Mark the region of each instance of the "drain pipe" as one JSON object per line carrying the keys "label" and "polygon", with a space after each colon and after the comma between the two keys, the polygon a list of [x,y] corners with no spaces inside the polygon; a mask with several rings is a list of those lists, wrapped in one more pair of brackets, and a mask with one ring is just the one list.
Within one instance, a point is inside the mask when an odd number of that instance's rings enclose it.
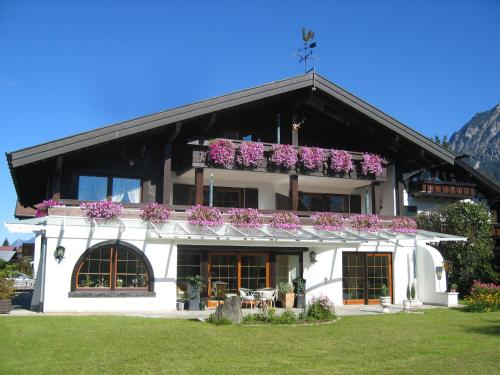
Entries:
{"label": "drain pipe", "polygon": [[42,274],[41,276],[40,297],[39,308],[40,312],[44,313],[44,308],[45,286],[46,265],[47,257],[47,243],[46,234],[45,230],[41,230],[43,231],[40,231],[42,237],[41,240],[41,248],[40,261],[43,261],[41,270]]}

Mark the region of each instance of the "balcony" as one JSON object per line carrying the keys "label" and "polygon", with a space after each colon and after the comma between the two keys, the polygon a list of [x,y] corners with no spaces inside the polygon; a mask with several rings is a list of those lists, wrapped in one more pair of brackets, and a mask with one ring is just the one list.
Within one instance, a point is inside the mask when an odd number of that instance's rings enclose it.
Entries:
{"label": "balcony", "polygon": [[414,196],[431,197],[446,197],[458,199],[472,198],[475,197],[476,192],[476,188],[475,184],[462,182],[436,181],[432,180],[422,180],[418,181],[411,181],[409,185],[409,193]]}
{"label": "balcony", "polygon": [[[363,153],[349,151],[353,165],[353,170],[349,173],[336,173],[329,168],[329,162],[331,155],[330,150],[324,150],[325,159],[321,168],[314,171],[305,171],[298,167],[288,169],[288,170],[276,168],[270,160],[272,143],[262,143],[264,147],[264,159],[257,167],[251,168],[243,168],[234,164],[229,165],[228,167],[222,169],[255,172],[275,173],[293,175],[304,175],[318,177],[323,177],[338,178],[352,180],[363,180],[367,182],[367,185],[373,182],[383,182],[387,181],[387,170],[386,165],[382,165],[382,172],[380,176],[369,175],[362,174],[361,162]],[[208,156],[209,150],[209,141],[200,139],[187,143],[191,147],[192,163],[186,167],[199,168],[223,168],[214,165],[210,160]],[[238,140],[230,140],[237,150],[243,142]],[[296,151],[300,150],[300,146],[295,146]]]}

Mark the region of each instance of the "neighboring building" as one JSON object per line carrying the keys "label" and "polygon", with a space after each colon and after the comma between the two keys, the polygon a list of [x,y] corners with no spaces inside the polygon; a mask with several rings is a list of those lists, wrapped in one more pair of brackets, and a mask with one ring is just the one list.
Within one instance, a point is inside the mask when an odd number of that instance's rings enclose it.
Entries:
{"label": "neighboring building", "polygon": [[[402,303],[408,284],[416,283],[418,298],[425,303],[445,304],[456,303],[456,295],[446,293],[446,278],[441,255],[429,243],[464,238],[421,231],[415,234],[395,234],[386,229],[375,232],[346,230],[334,232],[318,230],[311,225],[310,215],[318,211],[340,212],[346,216],[361,213],[380,215],[386,222],[404,213],[404,176],[413,171],[457,164],[456,155],[318,75],[311,73],[143,117],[9,153],[7,158],[18,197],[16,216],[25,220],[5,224],[12,232],[35,233],[35,253],[36,287],[31,306],[47,311],[167,311],[175,309],[177,292],[184,289],[186,276],[202,274],[207,285],[204,295],[209,305],[213,305],[213,282],[226,281],[229,293],[237,293],[239,288],[275,287],[279,282],[301,277],[307,279],[307,298],[326,294],[335,304],[377,303],[383,283],[388,286],[394,303]],[[208,204],[210,178],[214,181],[213,204],[224,210],[230,207],[257,208],[268,215],[278,210],[292,210],[301,217],[303,228],[295,231],[273,229],[267,224],[252,230],[235,227],[227,223],[215,229],[187,224],[185,211],[194,204]],[[214,167],[207,159],[208,139],[229,138],[237,148],[243,140],[263,142],[267,158],[253,170],[230,165],[225,168]],[[277,170],[268,159],[272,145],[277,143],[324,148],[327,158],[318,171],[305,173],[301,169]],[[115,224],[98,224],[84,220],[79,207],[80,202],[101,200],[121,202],[126,208],[123,218]],[[158,227],[139,220],[141,204],[157,201],[174,210],[167,224]],[[327,162],[331,149],[348,150],[354,164],[354,172],[344,175],[332,173]],[[363,152],[380,154],[387,160],[379,177],[363,175],[360,164]],[[50,208],[48,217],[32,218],[33,207],[48,197],[62,201],[66,207]],[[65,248],[64,258],[59,262],[52,255],[59,245]]]}

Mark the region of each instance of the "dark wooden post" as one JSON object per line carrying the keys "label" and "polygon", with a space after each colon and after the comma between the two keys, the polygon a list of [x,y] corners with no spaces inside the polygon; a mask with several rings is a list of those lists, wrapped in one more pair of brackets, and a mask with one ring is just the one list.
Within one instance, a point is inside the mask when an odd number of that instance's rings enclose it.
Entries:
{"label": "dark wooden post", "polygon": [[395,188],[396,200],[396,215],[399,216],[403,216],[404,214],[404,185],[402,181],[402,175],[401,170],[398,164],[395,164],[394,169]]}
{"label": "dark wooden post", "polygon": [[371,184],[371,198],[372,214],[379,214],[379,203],[377,199],[376,188],[376,184],[377,183],[373,182]]}
{"label": "dark wooden post", "polygon": [[289,193],[290,209],[295,211],[298,210],[298,175],[290,175],[290,184]]}
{"label": "dark wooden post", "polygon": [[195,168],[195,204],[198,205],[203,205],[203,175],[204,169],[202,168]]}
{"label": "dark wooden post", "polygon": [[167,142],[164,147],[164,152],[163,175],[163,201],[162,199],[163,204],[171,204],[171,170],[172,148],[172,142]]}
{"label": "dark wooden post", "polygon": [[60,155],[56,157],[54,173],[52,181],[52,199],[56,200],[60,200],[61,198],[61,186],[62,170],[63,156]]}

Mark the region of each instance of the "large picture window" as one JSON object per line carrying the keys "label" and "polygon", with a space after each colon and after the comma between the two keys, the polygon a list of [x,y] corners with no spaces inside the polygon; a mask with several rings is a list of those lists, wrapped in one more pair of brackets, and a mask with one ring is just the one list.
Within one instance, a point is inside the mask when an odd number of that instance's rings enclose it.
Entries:
{"label": "large picture window", "polygon": [[78,200],[87,201],[103,201],[109,199],[108,196],[113,202],[128,203],[141,203],[141,180],[134,178],[125,178],[98,176],[90,176],[80,175],[78,181]]}
{"label": "large picture window", "polygon": [[310,193],[303,192],[299,192],[299,210],[307,211],[326,212],[330,212],[349,213],[349,195],[334,194]]}
{"label": "large picture window", "polygon": [[144,257],[139,251],[133,250],[125,246],[108,245],[94,248],[86,254],[75,267],[73,290],[125,290],[129,289],[138,290],[150,290],[150,280],[151,276]]}

